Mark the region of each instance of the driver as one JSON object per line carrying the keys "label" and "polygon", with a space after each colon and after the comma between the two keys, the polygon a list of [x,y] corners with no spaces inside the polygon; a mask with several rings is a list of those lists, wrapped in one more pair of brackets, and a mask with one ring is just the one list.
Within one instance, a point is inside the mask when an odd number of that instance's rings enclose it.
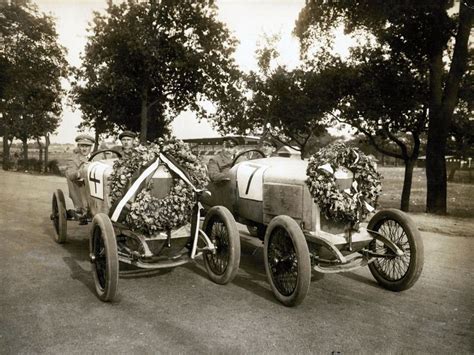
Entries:
{"label": "driver", "polygon": [[121,148],[121,152],[123,156],[126,156],[130,154],[134,145],[134,141],[136,137],[136,135],[134,132],[125,130],[121,134],[120,132],[119,139],[120,141],[122,146]]}
{"label": "driver", "polygon": [[260,146],[260,150],[265,154],[265,157],[270,157],[275,156],[275,151],[277,150],[277,146],[272,139],[265,139],[261,142]]}
{"label": "driver", "polygon": [[85,189],[81,188],[84,184],[84,180],[81,174],[81,168],[88,161],[92,147],[95,143],[94,138],[86,134],[81,134],[76,137],[75,140],[77,144],[76,154],[70,163],[66,171],[66,175],[69,192],[69,195],[76,209],[75,211],[68,210],[68,214],[72,217],[83,216],[85,211],[83,207],[87,205],[84,201],[86,202]]}
{"label": "driver", "polygon": [[228,173],[233,161],[235,152],[235,148],[238,142],[232,138],[228,137],[224,139],[223,145],[223,149],[217,153],[214,157],[210,159],[207,166],[210,180],[215,183],[231,180]]}

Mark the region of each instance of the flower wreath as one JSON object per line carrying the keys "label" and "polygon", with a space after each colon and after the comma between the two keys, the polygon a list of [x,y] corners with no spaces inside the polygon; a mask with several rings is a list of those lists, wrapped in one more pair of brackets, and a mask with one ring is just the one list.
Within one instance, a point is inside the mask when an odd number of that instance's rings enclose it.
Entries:
{"label": "flower wreath", "polygon": [[[336,143],[320,150],[309,159],[307,170],[308,179],[306,181],[312,196],[319,207],[328,219],[333,219],[339,221],[349,221],[353,224],[363,220],[367,217],[368,213],[373,211],[376,205],[378,197],[381,191],[380,174],[376,171],[376,167],[375,163],[371,157],[367,156],[358,149],[349,147],[342,143]],[[348,189],[342,190],[339,188],[334,173],[341,168],[345,168],[351,171],[354,177],[352,184]]]}
{"label": "flower wreath", "polygon": [[[154,197],[151,193],[153,180],[151,178],[146,186],[139,192],[131,204],[125,218],[126,223],[132,230],[151,235],[159,231],[167,231],[175,229],[189,223],[194,202],[193,198],[194,193],[190,185],[181,179],[170,170],[173,177],[173,185],[168,195],[161,199]],[[111,197],[112,205],[121,199],[133,181],[142,173],[144,169],[162,153],[170,157],[187,172],[193,185],[198,188],[202,188],[207,185],[208,181],[205,167],[200,161],[190,150],[186,144],[172,136],[166,136],[147,146],[140,145],[133,148],[131,153],[115,161],[112,173],[110,177]]]}

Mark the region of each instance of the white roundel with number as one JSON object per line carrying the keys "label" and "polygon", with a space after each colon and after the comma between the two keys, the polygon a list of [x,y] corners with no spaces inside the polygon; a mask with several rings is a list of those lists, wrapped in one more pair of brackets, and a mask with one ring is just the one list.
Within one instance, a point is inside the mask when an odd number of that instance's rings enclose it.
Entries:
{"label": "white roundel with number", "polygon": [[239,196],[240,198],[253,200],[258,201],[263,201],[263,176],[265,171],[270,166],[261,164],[256,162],[248,161],[239,164],[237,172],[237,181]]}
{"label": "white roundel with number", "polygon": [[111,170],[111,166],[103,163],[99,161],[93,162],[88,165],[87,170],[87,179],[89,186],[90,195],[95,198],[102,200],[104,200],[104,192],[105,182],[107,181],[105,176],[107,171],[109,176]]}

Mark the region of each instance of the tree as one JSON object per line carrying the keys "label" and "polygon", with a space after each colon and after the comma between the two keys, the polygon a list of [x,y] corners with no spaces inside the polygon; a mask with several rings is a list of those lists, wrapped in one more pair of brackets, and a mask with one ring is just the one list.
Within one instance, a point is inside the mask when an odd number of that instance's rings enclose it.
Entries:
{"label": "tree", "polygon": [[278,140],[283,144],[292,146],[301,152],[301,158],[305,156],[307,145],[313,137],[321,135],[326,132],[326,126],[323,121],[325,111],[321,105],[318,111],[314,110],[313,102],[314,98],[307,95],[307,86],[311,84],[304,72],[299,69],[288,71],[284,67],[279,67],[263,81],[251,73],[249,79],[249,88],[253,91],[253,95],[248,104],[247,116],[244,122],[249,127],[263,131],[268,130]]}
{"label": "tree", "polygon": [[[449,137],[447,149],[449,155],[453,155],[465,159],[465,160],[474,157],[474,71],[474,62],[473,58],[474,50],[470,50],[470,60],[468,64],[468,69],[462,80],[459,95],[459,101],[453,115],[449,132]],[[453,180],[456,169],[456,165],[453,165],[449,171],[448,180],[449,181]]]}
{"label": "tree", "polygon": [[[453,3],[449,0],[406,2],[381,0],[369,1],[347,1],[329,2],[321,0],[308,1],[301,12],[297,23],[296,32],[302,42],[302,51],[307,53],[311,50],[317,38],[326,37],[337,25],[344,24],[346,32],[354,33],[362,31],[371,34],[373,39],[379,43],[381,47],[388,47],[396,57],[405,58],[413,63],[418,70],[428,72],[428,79],[427,83],[428,97],[426,104],[429,114],[427,152],[427,213],[446,213],[446,172],[445,155],[448,132],[454,109],[456,105],[459,86],[466,65],[468,40],[472,25],[473,10],[466,0],[459,2],[459,15],[450,17],[447,10]],[[446,74],[443,60],[449,61],[449,70]],[[452,54],[451,58],[446,57],[448,53]]]}
{"label": "tree", "polygon": [[[278,35],[264,37],[265,43],[256,52],[258,71],[252,71],[244,77],[244,81],[239,88],[240,97],[233,97],[234,108],[227,110],[238,114],[225,117],[217,122],[217,126],[224,133],[232,133],[264,135],[270,135],[282,144],[292,146],[301,152],[301,157],[305,157],[308,144],[314,145],[313,139],[326,133],[326,125],[324,121],[326,110],[334,104],[329,93],[321,91],[316,96],[316,79],[307,75],[300,67],[290,71],[284,66],[276,64],[279,54],[275,47],[279,39]],[[310,91],[312,96],[307,95]]]}
{"label": "tree", "polygon": [[58,44],[58,38],[52,18],[38,12],[37,8],[27,3],[19,5],[14,2],[10,5],[4,5],[0,8],[3,21],[0,28],[4,44],[0,52],[2,60],[7,63],[8,77],[3,89],[2,102],[2,128],[4,136],[4,142],[18,137],[23,143],[24,161],[28,160],[28,139],[37,139],[55,130],[59,123],[59,116],[62,110],[61,99],[64,93],[60,80],[67,76],[67,63],[65,59],[65,49]]}
{"label": "tree", "polygon": [[[78,72],[74,93],[74,100],[84,111],[85,125],[92,126],[101,132],[113,133],[115,128],[125,128],[141,132],[140,141],[152,140],[166,132],[174,116],[186,109],[194,110],[202,118],[221,115],[226,106],[221,104],[230,96],[239,73],[231,56],[235,49],[236,42],[222,22],[217,21],[217,8],[212,0],[195,2],[190,0],[182,1],[168,0],[140,2],[130,0],[116,6],[110,2],[104,16],[96,13],[81,67]],[[216,112],[209,112],[201,103],[209,101],[216,104]]]}
{"label": "tree", "polygon": [[336,69],[340,79],[339,100],[335,117],[338,121],[351,125],[359,132],[364,134],[369,143],[373,145],[382,154],[402,160],[405,166],[405,173],[401,199],[401,208],[404,212],[409,210],[409,205],[413,171],[420,153],[421,141],[421,135],[426,131],[427,115],[427,107],[426,103],[427,91],[424,86],[426,78],[419,75],[411,62],[399,57],[379,48],[364,48],[359,51],[354,51],[347,66],[342,64]]}
{"label": "tree", "polygon": [[462,80],[459,92],[459,101],[453,116],[449,134],[454,140],[454,144],[450,147],[450,154],[454,153],[459,156],[465,158],[474,154],[474,49],[470,49],[470,53],[467,71]]}

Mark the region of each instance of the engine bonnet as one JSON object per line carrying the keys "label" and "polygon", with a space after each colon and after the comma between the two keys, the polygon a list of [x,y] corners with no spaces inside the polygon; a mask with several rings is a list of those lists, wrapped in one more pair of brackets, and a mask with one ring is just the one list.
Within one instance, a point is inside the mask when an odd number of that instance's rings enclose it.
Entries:
{"label": "engine bonnet", "polygon": [[301,160],[277,157],[254,161],[268,166],[264,174],[264,183],[271,183],[292,184],[299,185],[304,184],[307,178],[306,171],[308,165],[307,161]]}

